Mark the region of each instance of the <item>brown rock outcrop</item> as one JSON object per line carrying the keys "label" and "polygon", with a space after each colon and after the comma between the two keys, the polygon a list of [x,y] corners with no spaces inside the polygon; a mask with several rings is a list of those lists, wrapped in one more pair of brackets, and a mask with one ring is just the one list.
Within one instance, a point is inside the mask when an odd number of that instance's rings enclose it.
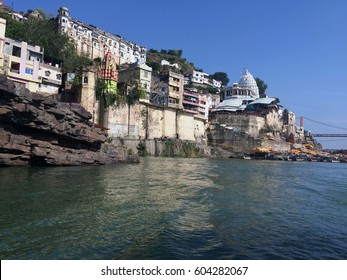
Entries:
{"label": "brown rock outcrop", "polygon": [[31,92],[26,89],[19,90],[15,88],[14,84],[4,76],[0,76],[0,166],[14,166],[47,165],[57,166],[66,165],[107,164],[121,162],[127,162],[127,154],[125,148],[104,143],[107,138],[107,134],[98,128],[95,128],[91,122],[92,115],[81,106],[77,104],[62,103],[47,97]]}

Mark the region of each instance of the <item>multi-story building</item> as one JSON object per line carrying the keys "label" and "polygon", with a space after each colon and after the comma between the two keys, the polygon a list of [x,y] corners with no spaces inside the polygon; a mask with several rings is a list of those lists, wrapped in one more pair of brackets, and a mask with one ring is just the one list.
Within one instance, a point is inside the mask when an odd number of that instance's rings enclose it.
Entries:
{"label": "multi-story building", "polygon": [[97,58],[103,58],[109,50],[112,54],[117,64],[134,63],[144,64],[146,61],[146,48],[140,46],[125,40],[120,36],[109,33],[91,25],[85,24],[77,20],[70,17],[69,10],[65,7],[61,7],[58,12],[57,22],[59,31],[67,34],[75,42],[78,54],[83,54],[88,56],[92,59]]}
{"label": "multi-story building", "polygon": [[[171,70],[167,71],[153,74],[152,78],[151,95],[151,101],[156,104],[176,108],[182,109],[183,107],[184,76]],[[157,101],[160,100],[160,102]]]}
{"label": "multi-story building", "polygon": [[8,76],[9,79],[13,80],[16,86],[19,87],[28,88],[30,91],[35,92],[38,90],[38,84],[40,83],[39,74],[40,63],[42,63],[43,59],[43,50],[38,46],[29,46],[26,42],[22,42],[16,41],[5,37],[4,41],[3,54],[4,54],[3,69],[3,73]]}
{"label": "multi-story building", "polygon": [[148,102],[149,102],[149,97],[151,89],[152,73],[152,68],[148,66],[145,64],[133,64],[128,67],[121,69],[118,71],[119,77],[118,82],[121,83],[125,83],[130,86],[138,85],[145,89],[147,93],[147,97],[145,99],[141,99],[141,101]]}
{"label": "multi-story building", "polygon": [[0,18],[0,62],[1,72],[8,76],[10,80],[14,81],[15,85],[20,88],[28,88],[30,91],[45,94],[53,94],[57,93],[61,83],[62,74],[59,65],[48,65],[43,62],[44,51],[41,47],[28,45],[27,43],[18,41],[5,37],[6,25],[6,20]]}
{"label": "multi-story building", "polygon": [[209,109],[212,109],[217,108],[220,103],[220,95],[218,94],[210,94],[208,98],[209,105]]}
{"label": "multi-story building", "polygon": [[188,76],[190,80],[191,83],[199,84],[202,85],[208,81],[208,79],[209,75],[206,73],[198,71],[193,70],[193,71],[188,74]]}
{"label": "multi-story building", "polygon": [[200,93],[195,89],[185,89],[184,91],[183,102],[183,106],[186,111],[189,111],[195,113],[201,117],[205,119],[208,119],[209,106],[209,94],[206,94]]}
{"label": "multi-story building", "polygon": [[58,93],[62,83],[62,73],[61,68],[57,65],[48,64],[44,63],[40,63],[39,74],[40,83],[39,83],[37,92],[45,95],[49,95],[56,94]]}
{"label": "multi-story building", "polygon": [[189,84],[190,82],[193,86],[196,85],[196,86],[211,87],[215,88],[219,91],[220,90],[222,86],[222,82],[214,79],[211,79],[209,74],[199,71],[194,70],[188,74],[187,77],[188,79],[185,80],[185,85]]}

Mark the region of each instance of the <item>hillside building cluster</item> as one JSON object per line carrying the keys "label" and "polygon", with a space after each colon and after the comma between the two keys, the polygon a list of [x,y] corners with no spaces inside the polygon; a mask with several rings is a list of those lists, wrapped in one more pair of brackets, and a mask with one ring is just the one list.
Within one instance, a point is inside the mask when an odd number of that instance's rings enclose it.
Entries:
{"label": "hillside building cluster", "polygon": [[[234,132],[242,132],[254,138],[259,137],[260,133],[266,129],[277,132],[277,136],[287,139],[302,137],[295,125],[295,115],[282,107],[277,98],[268,97],[260,98],[258,88],[255,80],[249,71],[245,70],[239,81],[231,86],[223,87],[222,82],[211,78],[209,74],[195,70],[188,73],[184,76],[180,73],[178,65],[172,65],[166,61],[162,61],[164,71],[153,71],[146,63],[147,48],[126,40],[119,35],[113,34],[100,29],[92,25],[83,23],[71,17],[68,8],[61,7],[56,18],[57,30],[68,35],[75,44],[77,52],[92,59],[100,59],[104,68],[100,70],[92,66],[83,69],[80,88],[76,91],[71,85],[76,73],[69,73],[63,77],[60,65],[54,65],[44,62],[44,50],[39,46],[31,46],[24,42],[19,42],[5,37],[6,27],[6,20],[0,18],[0,70],[10,79],[14,81],[17,87],[24,87],[33,92],[52,96],[60,94],[63,101],[78,102],[93,115],[93,121],[100,124],[109,130],[110,135],[116,137],[130,136],[141,139],[170,138],[177,138],[194,141],[205,137],[208,121]],[[125,94],[138,85],[146,91],[146,96],[140,100],[136,110],[130,112],[130,108],[113,108],[104,113],[95,97],[96,80],[100,78],[111,79],[115,87],[121,84],[126,90]],[[21,21],[25,21],[25,17],[20,14],[11,12],[12,18]],[[252,123],[243,121],[245,116],[260,117]]]}

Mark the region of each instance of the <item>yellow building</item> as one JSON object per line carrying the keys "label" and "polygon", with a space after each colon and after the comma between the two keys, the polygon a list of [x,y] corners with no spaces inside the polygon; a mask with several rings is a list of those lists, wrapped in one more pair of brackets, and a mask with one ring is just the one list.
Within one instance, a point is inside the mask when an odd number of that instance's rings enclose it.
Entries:
{"label": "yellow building", "polygon": [[154,73],[152,77],[151,94],[151,102],[157,105],[164,106],[168,106],[174,108],[183,109],[183,103],[184,81],[184,76],[171,70],[165,71],[167,72]]}

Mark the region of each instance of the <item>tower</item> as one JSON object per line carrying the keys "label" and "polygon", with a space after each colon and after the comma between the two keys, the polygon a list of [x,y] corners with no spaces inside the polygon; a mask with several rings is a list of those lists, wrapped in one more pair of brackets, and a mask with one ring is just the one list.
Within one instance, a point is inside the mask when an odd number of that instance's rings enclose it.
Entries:
{"label": "tower", "polygon": [[62,16],[64,17],[68,17],[69,19],[70,15],[69,17],[69,12],[68,8],[64,7],[60,7],[58,11],[59,16],[62,17]]}
{"label": "tower", "polygon": [[240,79],[238,84],[240,88],[251,89],[255,94],[257,99],[258,97],[259,99],[259,90],[256,82],[254,78],[250,72],[246,68]]}

